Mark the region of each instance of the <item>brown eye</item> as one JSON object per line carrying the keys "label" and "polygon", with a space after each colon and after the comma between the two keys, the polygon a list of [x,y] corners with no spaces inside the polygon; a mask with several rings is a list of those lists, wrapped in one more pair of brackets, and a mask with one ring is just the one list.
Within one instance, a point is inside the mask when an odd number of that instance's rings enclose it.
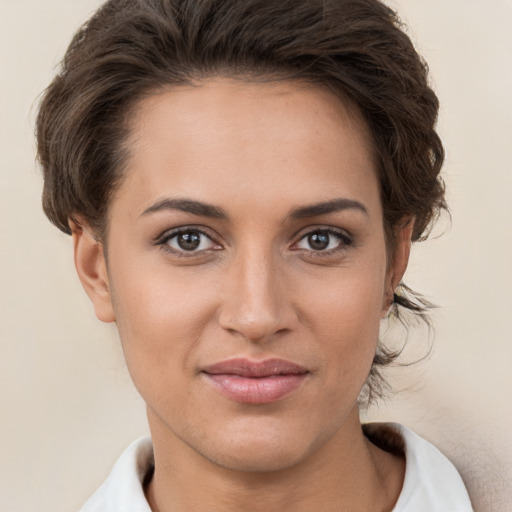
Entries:
{"label": "brown eye", "polygon": [[330,239],[330,235],[326,233],[313,233],[308,235],[307,240],[310,247],[315,250],[325,250],[329,245]]}
{"label": "brown eye", "polygon": [[307,250],[315,252],[326,252],[335,251],[350,246],[352,243],[352,239],[344,232],[331,229],[319,229],[311,232],[302,237],[298,243],[296,248],[303,250]]}
{"label": "brown eye", "polygon": [[164,242],[171,249],[178,252],[198,252],[216,248],[216,245],[213,240],[204,233],[198,230],[188,229],[190,230],[183,230],[169,235]]}
{"label": "brown eye", "polygon": [[188,251],[192,251],[196,249],[200,246],[201,242],[201,235],[196,232],[191,232],[187,233],[183,233],[176,236],[176,242],[181,249]]}

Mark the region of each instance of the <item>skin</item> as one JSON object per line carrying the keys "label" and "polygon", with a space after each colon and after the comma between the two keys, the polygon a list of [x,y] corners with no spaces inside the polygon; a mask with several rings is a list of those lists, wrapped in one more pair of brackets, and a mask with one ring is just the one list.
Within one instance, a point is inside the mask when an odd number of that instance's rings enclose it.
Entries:
{"label": "skin", "polygon": [[[348,109],[328,91],[296,83],[254,83],[218,78],[157,93],[140,101],[132,116],[127,173],[109,208],[108,250],[91,233],[85,220],[72,224],[77,271],[101,321],[117,323],[130,375],[146,403],[155,452],[155,473],[146,493],[153,511],[348,511],[390,511],[399,495],[404,475],[404,461],[377,448],[361,434],[357,398],[370,369],[378,338],[380,321],[387,313],[392,293],[404,273],[409,255],[412,221],[398,230],[393,262],[387,261],[379,185],[364,127],[354,108]],[[269,404],[242,404],[220,395],[200,373],[204,366],[235,357],[259,360],[281,357],[309,370],[301,385],[287,396]],[[180,248],[176,227],[190,235],[201,229],[199,249],[187,251]],[[224,214],[214,218],[199,210],[183,211],[183,199],[212,205]],[[345,200],[335,211],[305,211],[307,206]],[[312,246],[311,234],[326,236],[327,249]]]}

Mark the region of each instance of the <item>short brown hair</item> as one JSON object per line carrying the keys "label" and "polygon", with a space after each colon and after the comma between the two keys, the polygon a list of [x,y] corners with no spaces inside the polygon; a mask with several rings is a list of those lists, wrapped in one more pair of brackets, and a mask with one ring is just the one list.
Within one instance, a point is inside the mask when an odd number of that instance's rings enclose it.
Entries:
{"label": "short brown hair", "polygon": [[[43,207],[47,216],[62,231],[70,234],[69,219],[76,215],[85,218],[101,239],[105,236],[109,201],[120,182],[127,153],[122,146],[128,135],[127,118],[136,101],[149,92],[218,75],[258,80],[299,80],[327,87],[356,106],[366,122],[377,161],[388,246],[392,248],[394,230],[404,218],[414,217],[413,242],[427,238],[430,226],[445,207],[443,182],[439,175],[444,156],[443,146],[435,130],[439,101],[429,85],[427,66],[418,54],[394,12],[378,0],[108,0],[75,35],[64,58],[61,69],[43,96],[37,121],[38,154],[44,176]],[[395,314],[403,307],[424,317],[426,304],[402,287],[402,292],[395,295]],[[381,347],[376,356],[369,382],[370,398],[379,388],[378,367],[389,364],[397,355]]]}

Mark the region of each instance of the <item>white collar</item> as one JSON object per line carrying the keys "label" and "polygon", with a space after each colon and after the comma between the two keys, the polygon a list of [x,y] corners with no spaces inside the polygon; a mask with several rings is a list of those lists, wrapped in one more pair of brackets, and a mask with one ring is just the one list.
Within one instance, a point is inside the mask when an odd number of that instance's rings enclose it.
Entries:
{"label": "white collar", "polygon": [[[459,474],[453,465],[438,449],[406,427],[393,423],[372,424],[368,427],[375,436],[381,432],[381,440],[386,444],[389,440],[389,432],[394,433],[390,442],[396,445],[396,441],[405,448],[406,466],[405,478],[402,490],[393,512],[473,512],[467,492]],[[82,508],[79,512],[151,512],[144,493],[143,484],[147,474],[154,469],[153,449],[150,437],[143,437],[131,444],[123,453],[114,466],[108,478]]]}

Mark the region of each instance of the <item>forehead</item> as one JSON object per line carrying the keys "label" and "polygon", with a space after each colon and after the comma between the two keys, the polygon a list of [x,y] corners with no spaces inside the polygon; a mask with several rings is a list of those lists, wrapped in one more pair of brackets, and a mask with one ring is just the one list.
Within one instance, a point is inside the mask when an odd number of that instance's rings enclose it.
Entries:
{"label": "forehead", "polygon": [[139,102],[130,120],[129,156],[126,171],[126,178],[118,194],[130,200],[136,210],[146,209],[149,202],[169,194],[217,203],[222,202],[235,206],[240,201],[248,207],[252,199],[265,200],[266,205],[290,203],[305,204],[327,200],[340,194],[355,199],[378,200],[379,195],[374,163],[362,120],[354,107],[348,106],[332,93],[321,88],[301,83],[285,82],[258,83],[219,78],[206,81],[193,86],[179,86],[147,97]]}

